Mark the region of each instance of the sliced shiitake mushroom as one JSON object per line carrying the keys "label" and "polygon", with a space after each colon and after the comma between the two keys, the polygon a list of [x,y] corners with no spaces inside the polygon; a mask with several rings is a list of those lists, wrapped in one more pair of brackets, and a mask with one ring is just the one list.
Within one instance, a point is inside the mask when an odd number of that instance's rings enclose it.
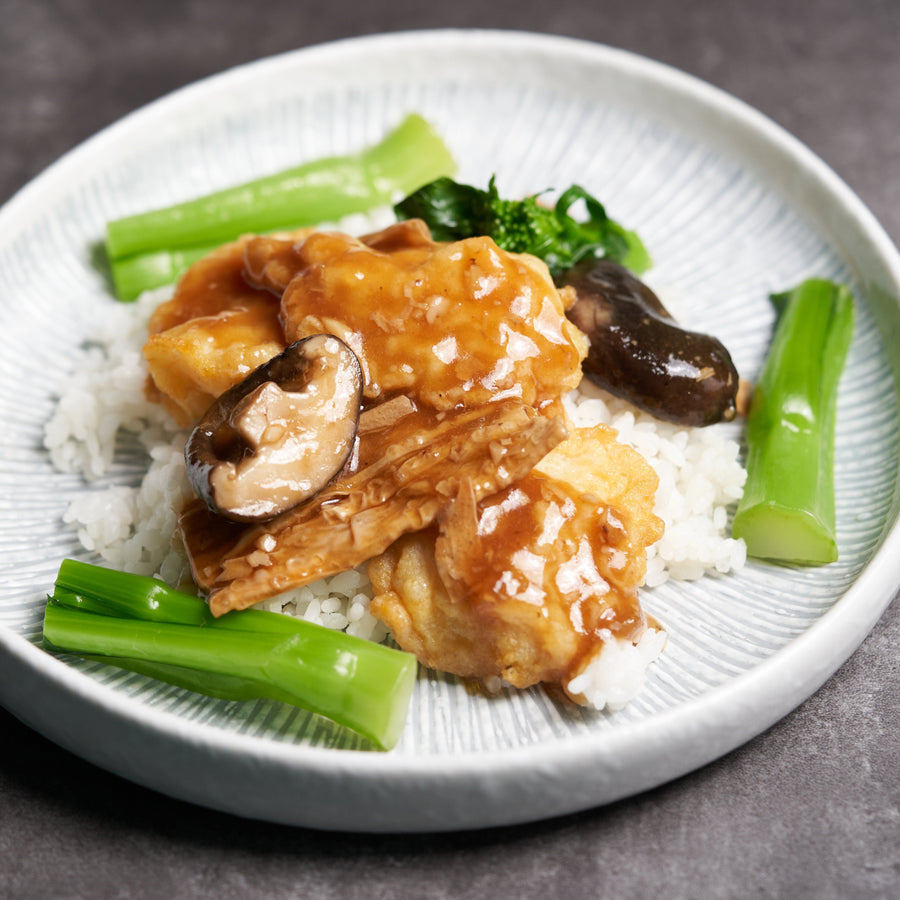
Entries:
{"label": "sliced shiitake mushroom", "polygon": [[199,497],[215,512],[234,521],[264,521],[314,496],[342,471],[353,449],[359,420],[363,378],[358,358],[346,344],[333,335],[317,334],[295,342],[218,398],[195,426],[184,449],[188,476]]}
{"label": "sliced shiitake mushroom", "polygon": [[729,353],[719,340],[709,335],[684,329],[671,316],[653,291],[624,267],[610,260],[590,258],[582,261],[557,278],[557,285],[574,287],[577,300],[566,313],[570,320],[589,337],[590,349],[583,365],[584,374],[594,383],[660,419],[687,426],[703,426],[735,418],[739,377]]}

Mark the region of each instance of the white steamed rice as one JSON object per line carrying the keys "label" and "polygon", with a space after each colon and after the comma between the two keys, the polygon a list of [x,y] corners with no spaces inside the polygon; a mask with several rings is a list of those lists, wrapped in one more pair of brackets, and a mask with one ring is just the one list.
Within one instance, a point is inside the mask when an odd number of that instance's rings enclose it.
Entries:
{"label": "white steamed rice", "polygon": [[[175,537],[177,511],[192,494],[185,473],[183,450],[186,435],[158,405],[144,398],[146,370],[141,350],[150,313],[169,293],[169,289],[146,293],[136,304],[112,306],[90,346],[84,348],[45,431],[45,444],[57,471],[81,474],[89,488],[71,503],[63,519],[76,530],[78,541],[111,567],[159,577],[173,585],[186,582],[188,569],[184,551]],[[577,425],[608,424],[617,429],[620,439],[636,448],[660,475],[656,511],[666,524],[665,536],[649,549],[646,586],[651,589],[669,579],[694,580],[710,573],[728,573],[742,568],[746,557],[744,543],[728,536],[729,508],[740,497],[746,475],[739,458],[739,445],[725,426],[691,429],[661,422],[587,384],[565,398],[567,411]],[[373,591],[363,566],[276,597],[259,605],[368,639],[384,641],[388,630],[367,611]],[[624,642],[609,644],[568,687],[596,709],[621,707],[640,690],[647,666],[659,655],[665,642],[664,632],[649,631],[637,646]],[[117,444],[124,433],[145,449],[150,462],[136,486],[108,483],[117,463]]]}

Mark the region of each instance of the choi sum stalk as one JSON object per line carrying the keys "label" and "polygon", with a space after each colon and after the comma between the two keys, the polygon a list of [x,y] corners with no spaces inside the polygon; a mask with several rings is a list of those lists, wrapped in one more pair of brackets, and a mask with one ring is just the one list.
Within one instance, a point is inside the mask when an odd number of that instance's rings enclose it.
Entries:
{"label": "choi sum stalk", "polygon": [[834,434],[838,385],[852,337],[855,307],[850,289],[823,279],[808,279],[789,292],[771,298],[780,312],[775,332],[760,378],[754,390],[746,428],[748,478],[733,523],[734,536],[745,539],[749,556],[796,563],[823,564],[838,559],[835,525],[834,472]]}
{"label": "choi sum stalk", "polygon": [[100,659],[214,697],[237,700],[264,698],[290,703],[326,717],[361,734],[382,749],[392,748],[402,732],[417,671],[415,656],[282,614],[250,609],[214,619],[203,599],[173,589],[155,579],[119,572],[70,559],[63,562],[45,612],[43,638],[47,648]]}
{"label": "choi sum stalk", "polygon": [[353,155],[326,157],[168,207],[136,214],[109,222],[106,229],[106,251],[119,300],[133,300],[144,290],[174,281],[192,261],[216,247],[243,234],[298,228],[336,221],[349,214],[368,211],[389,204],[435,178],[455,171],[455,162],[440,136],[424,118],[412,113],[377,143]]}

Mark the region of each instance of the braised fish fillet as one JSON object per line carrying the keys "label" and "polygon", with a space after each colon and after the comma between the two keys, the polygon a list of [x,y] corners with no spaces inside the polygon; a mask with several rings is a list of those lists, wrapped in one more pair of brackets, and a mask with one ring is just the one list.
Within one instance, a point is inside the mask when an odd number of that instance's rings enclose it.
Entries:
{"label": "braised fish fillet", "polygon": [[244,250],[248,237],[225,245],[192,265],[180,281],[172,298],[155,309],[149,324],[149,337],[143,349],[149,372],[148,396],[165,406],[180,425],[190,425],[205,412],[214,399],[283,350],[286,344],[279,317],[279,299],[266,290],[251,285],[243,278]]}
{"label": "braised fish fillet", "polygon": [[539,408],[577,385],[581,377],[580,364],[587,351],[586,337],[566,319],[564,303],[544,264],[532,256],[504,252],[489,237],[477,238],[446,244],[433,242],[425,224],[411,219],[364,238],[319,231],[294,244],[262,237],[248,243],[245,250],[246,273],[251,282],[274,291],[282,291],[281,318],[288,342],[317,333],[335,334],[356,352],[366,376],[365,396],[372,400],[400,393],[437,410],[479,406],[509,397]]}
{"label": "braised fish fillet", "polygon": [[662,522],[652,513],[657,476],[639,454],[617,441],[613,430],[603,427],[577,430],[522,480],[479,500],[474,491],[461,490],[428,531],[404,536],[368,567],[376,595],[369,609],[389,627],[402,648],[414,653],[425,666],[480,680],[499,677],[519,688],[542,682],[566,686],[610,639],[638,640],[647,624],[636,593],[646,571],[646,548],[662,536]]}

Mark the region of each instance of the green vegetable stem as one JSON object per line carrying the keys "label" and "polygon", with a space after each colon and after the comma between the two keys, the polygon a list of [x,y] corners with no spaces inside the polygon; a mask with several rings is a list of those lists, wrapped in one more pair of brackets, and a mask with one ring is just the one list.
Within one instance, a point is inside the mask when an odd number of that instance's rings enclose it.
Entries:
{"label": "green vegetable stem", "polygon": [[213,248],[246,233],[259,233],[336,221],[347,214],[367,211],[392,202],[436,177],[456,171],[450,151],[430,124],[418,114],[410,114],[378,143],[355,155],[321,158],[287,170],[176,205],[110,221],[106,230],[106,250],[119,300],[134,300],[142,291],[174,281],[193,260]]}
{"label": "green vegetable stem", "polygon": [[[500,198],[493,177],[486,191],[443,176],[420,188],[395,206],[395,211],[400,218],[421,218],[427,223],[435,240],[453,241],[480,235],[490,236],[501,248],[511,252],[525,252],[542,258],[555,277],[588,255],[608,257],[639,274],[650,268],[650,257],[639,236],[608,217],[602,204],[580,186],[574,185],[561,194],[553,209],[539,204],[537,194],[517,201]],[[568,213],[578,201],[584,201],[588,218],[579,222]]]}
{"label": "green vegetable stem", "polygon": [[234,611],[216,620],[200,598],[172,589],[160,581],[67,559],[62,562],[54,589],[45,611],[43,635],[46,647],[106,661],[210,696],[235,700],[266,698],[297,705],[356,731],[383,749],[393,748],[402,732],[418,667],[413,655],[295,618],[259,610]]}
{"label": "green vegetable stem", "polygon": [[155,250],[110,261],[116,295],[120,301],[134,301],[144,291],[174,283],[193,263],[219,247],[221,242],[208,245],[200,245],[191,247]]}
{"label": "green vegetable stem", "polygon": [[748,479],[732,525],[734,535],[745,540],[749,556],[805,564],[824,564],[837,560],[833,463],[837,389],[852,336],[854,317],[853,297],[848,288],[822,279],[809,279],[787,293],[772,296],[780,315],[760,379],[754,390],[746,430]]}

